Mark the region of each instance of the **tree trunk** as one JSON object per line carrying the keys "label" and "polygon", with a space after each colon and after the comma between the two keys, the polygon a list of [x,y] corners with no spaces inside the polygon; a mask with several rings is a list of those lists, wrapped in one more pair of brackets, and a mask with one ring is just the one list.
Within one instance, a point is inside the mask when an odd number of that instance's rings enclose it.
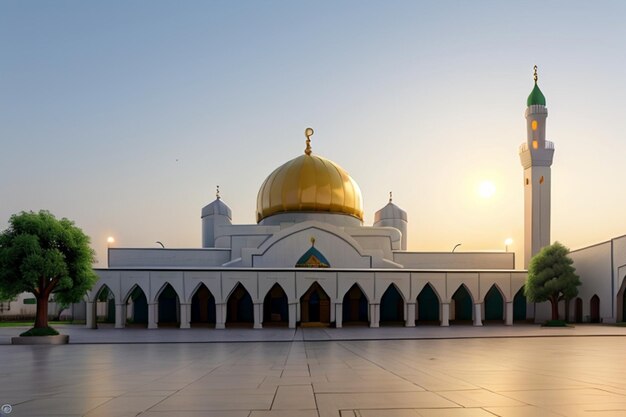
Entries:
{"label": "tree trunk", "polygon": [[558,298],[554,297],[553,297],[549,300],[551,301],[552,313],[552,320],[558,320],[559,315],[558,310]]}
{"label": "tree trunk", "polygon": [[48,327],[48,298],[47,294],[45,295],[41,295],[37,296],[37,305],[36,318],[34,326],[36,328],[44,328]]}

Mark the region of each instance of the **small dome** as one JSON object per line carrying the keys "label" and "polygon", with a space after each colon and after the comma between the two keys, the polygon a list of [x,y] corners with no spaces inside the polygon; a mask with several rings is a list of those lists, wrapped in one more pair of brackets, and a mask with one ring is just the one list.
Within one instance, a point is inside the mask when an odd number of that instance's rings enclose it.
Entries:
{"label": "small dome", "polygon": [[546,106],[546,101],[545,97],[541,91],[536,83],[535,83],[534,87],[527,100],[527,106],[536,105],[541,105]]}
{"label": "small dome", "polygon": [[232,220],[232,212],[230,208],[218,197],[212,202],[204,207],[201,212],[201,218],[212,215],[222,215],[226,216]]}
{"label": "small dome", "polygon": [[358,185],[345,170],[335,163],[322,157],[311,154],[310,146],[307,141],[307,149],[305,153],[285,163],[272,172],[262,184],[257,197],[257,222],[275,214],[291,212],[318,212],[344,214],[363,220],[362,196]]}
{"label": "small dome", "polygon": [[383,220],[392,219],[398,219],[402,220],[407,221],[407,213],[402,209],[390,201],[386,206],[379,210],[375,214],[375,218],[374,223],[377,223]]}

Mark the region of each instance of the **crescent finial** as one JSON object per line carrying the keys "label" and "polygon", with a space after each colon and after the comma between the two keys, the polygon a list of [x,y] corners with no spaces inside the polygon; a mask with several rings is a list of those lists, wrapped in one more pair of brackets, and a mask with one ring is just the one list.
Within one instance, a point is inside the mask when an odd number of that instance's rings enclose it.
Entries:
{"label": "crescent finial", "polygon": [[305,129],[306,143],[305,153],[306,155],[310,155],[312,151],[311,146],[311,142],[310,137],[314,134],[314,130],[310,127]]}

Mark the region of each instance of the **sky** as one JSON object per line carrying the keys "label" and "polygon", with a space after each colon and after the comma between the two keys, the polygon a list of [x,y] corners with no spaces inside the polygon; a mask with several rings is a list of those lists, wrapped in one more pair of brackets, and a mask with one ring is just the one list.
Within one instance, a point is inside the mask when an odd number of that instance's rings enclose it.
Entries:
{"label": "sky", "polygon": [[[117,247],[156,247],[159,240],[167,247],[201,247],[200,209],[214,199],[216,184],[233,213],[233,223],[254,224],[258,188],[273,169],[304,152],[304,128],[313,127],[312,151],[339,164],[357,181],[364,196],[365,224],[370,224],[393,190],[394,202],[408,212],[408,247],[414,251],[450,251],[459,242],[458,251],[505,250],[504,239],[512,238],[518,266],[523,262],[523,173],[517,147],[526,139],[525,110],[527,97],[533,86],[532,67],[539,66],[539,85],[548,101],[547,137],[556,147],[552,172],[552,238],[574,249],[626,234],[626,194],[624,190],[626,143],[626,3],[619,1],[471,1],[158,1],[109,1],[105,2],[4,0],[0,2],[0,229],[5,229],[12,213],[43,209],[72,220],[90,236],[100,264],[106,263],[107,236],[113,236]],[[497,189],[491,198],[480,197],[479,185],[491,180]]]}

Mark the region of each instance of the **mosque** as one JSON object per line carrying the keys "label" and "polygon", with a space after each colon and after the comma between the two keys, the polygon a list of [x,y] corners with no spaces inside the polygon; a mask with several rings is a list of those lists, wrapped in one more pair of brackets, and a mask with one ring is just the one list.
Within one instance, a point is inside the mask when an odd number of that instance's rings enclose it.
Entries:
{"label": "mosque", "polygon": [[[515,269],[514,252],[414,252],[407,249],[408,215],[389,198],[389,202],[375,213],[373,225],[364,225],[362,195],[357,182],[338,164],[315,153],[311,144],[313,129],[305,130],[305,152],[282,164],[267,176],[257,194],[256,225],[232,225],[232,211],[217,192],[216,199],[201,210],[202,247],[186,249],[152,248],[109,248],[109,267],[95,270],[100,279],[87,295],[86,326],[94,329],[98,320],[110,321],[118,329],[132,323],[152,329],[164,326],[225,328],[231,326],[261,328],[271,326],[365,326],[400,325],[410,327],[422,324],[450,325],[464,322],[479,326],[486,322],[499,322],[510,326],[516,321],[542,320],[549,316],[548,306],[528,303],[522,293],[527,271]],[[535,85],[526,103],[527,139],[518,149],[523,168],[525,211],[525,267],[532,255],[550,243],[550,183],[554,144],[545,139],[547,110],[545,98],[539,88],[535,70]],[[615,300],[615,276],[609,281],[582,274],[583,295]],[[607,321],[615,320],[617,307],[607,304],[601,315]],[[584,306],[577,300],[566,308],[582,320]],[[585,308],[587,321],[600,320],[599,306]],[[582,262],[586,250],[572,254]],[[603,247],[591,250],[614,250],[612,242],[609,249]]]}

